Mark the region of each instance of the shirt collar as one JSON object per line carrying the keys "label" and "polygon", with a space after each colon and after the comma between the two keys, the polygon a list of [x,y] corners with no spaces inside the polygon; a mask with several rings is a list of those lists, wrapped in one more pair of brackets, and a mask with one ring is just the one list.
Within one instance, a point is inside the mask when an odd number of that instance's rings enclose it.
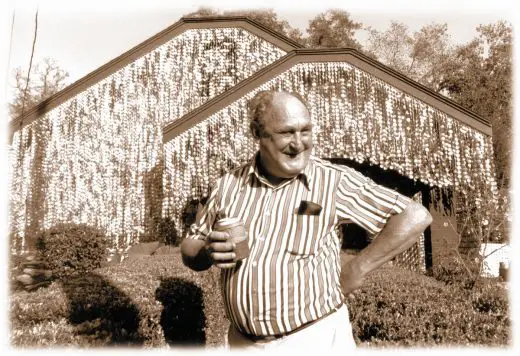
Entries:
{"label": "shirt collar", "polygon": [[[249,160],[246,176],[245,183],[246,185],[254,174],[261,182],[270,185],[264,177],[260,174],[256,163],[259,152],[258,152]],[[308,163],[304,170],[295,177],[302,180],[305,185],[309,191],[312,183],[314,169],[313,168],[314,164],[314,160],[312,154],[309,159]]]}

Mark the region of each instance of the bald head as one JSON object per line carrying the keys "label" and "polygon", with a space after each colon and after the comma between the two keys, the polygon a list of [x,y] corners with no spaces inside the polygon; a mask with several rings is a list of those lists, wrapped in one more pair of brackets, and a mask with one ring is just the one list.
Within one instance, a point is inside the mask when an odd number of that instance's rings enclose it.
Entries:
{"label": "bald head", "polygon": [[248,106],[251,123],[251,130],[254,137],[257,138],[265,135],[265,129],[266,121],[277,115],[273,115],[273,110],[277,111],[284,108],[287,105],[294,106],[300,106],[302,110],[306,110],[310,115],[310,111],[308,106],[304,99],[297,93],[291,93],[284,91],[260,91],[249,101]]}

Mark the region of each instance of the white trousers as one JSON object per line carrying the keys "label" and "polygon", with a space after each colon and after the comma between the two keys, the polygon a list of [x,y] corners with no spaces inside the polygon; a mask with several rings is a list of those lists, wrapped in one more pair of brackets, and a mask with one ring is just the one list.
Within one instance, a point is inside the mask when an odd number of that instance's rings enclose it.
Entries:
{"label": "white trousers", "polygon": [[[354,351],[356,347],[352,332],[347,306],[345,304],[335,312],[319,320],[313,324],[287,336],[282,337],[271,341],[252,341],[244,336],[231,324],[228,334],[228,348],[232,351],[274,351],[278,352],[299,350],[324,352],[324,356],[331,352],[345,354],[345,352]],[[284,355],[291,356],[289,353]]]}

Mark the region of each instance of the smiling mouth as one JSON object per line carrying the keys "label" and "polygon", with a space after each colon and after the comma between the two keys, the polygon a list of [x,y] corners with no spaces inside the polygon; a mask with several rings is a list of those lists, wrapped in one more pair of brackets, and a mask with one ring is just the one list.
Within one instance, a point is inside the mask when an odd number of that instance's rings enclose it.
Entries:
{"label": "smiling mouth", "polygon": [[303,152],[302,150],[302,152],[292,153],[285,153],[286,155],[292,158],[294,158],[298,156],[299,154]]}

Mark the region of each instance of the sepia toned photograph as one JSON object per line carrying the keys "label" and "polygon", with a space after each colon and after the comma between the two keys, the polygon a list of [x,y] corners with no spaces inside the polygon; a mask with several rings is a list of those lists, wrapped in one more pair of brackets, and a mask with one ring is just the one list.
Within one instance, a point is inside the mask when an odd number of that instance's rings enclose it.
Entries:
{"label": "sepia toned photograph", "polygon": [[12,2],[7,8],[5,99],[5,267],[6,346],[8,350],[163,351],[234,353],[303,351],[346,354],[358,351],[463,350],[510,352],[513,348],[512,295],[513,218],[514,16],[510,0],[482,6],[444,2],[422,4],[396,0],[392,4],[376,1],[308,4],[277,2],[243,4],[193,1],[174,4],[164,1],[92,1],[82,4],[53,1]]}

